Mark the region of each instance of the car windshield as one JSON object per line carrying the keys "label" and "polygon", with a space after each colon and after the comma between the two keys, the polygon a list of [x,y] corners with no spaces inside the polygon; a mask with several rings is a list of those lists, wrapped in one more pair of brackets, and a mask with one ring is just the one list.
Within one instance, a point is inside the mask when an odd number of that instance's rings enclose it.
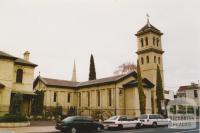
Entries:
{"label": "car windshield", "polygon": [[140,119],[147,119],[147,115],[142,115],[141,114]]}
{"label": "car windshield", "polygon": [[68,117],[62,120],[62,121],[67,122],[68,122],[72,121],[76,118],[72,116],[73,117]]}
{"label": "car windshield", "polygon": [[118,116],[113,116],[108,119],[109,120],[117,120]]}

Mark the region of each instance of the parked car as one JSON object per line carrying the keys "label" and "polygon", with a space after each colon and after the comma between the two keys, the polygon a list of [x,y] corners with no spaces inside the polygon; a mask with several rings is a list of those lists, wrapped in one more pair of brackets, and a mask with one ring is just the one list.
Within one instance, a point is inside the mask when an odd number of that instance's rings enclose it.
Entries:
{"label": "parked car", "polygon": [[84,131],[91,132],[93,133],[94,132],[98,132],[102,131],[103,127],[104,128],[102,124],[99,123],[92,120],[91,118],[82,116],[72,116],[68,117],[59,122],[58,121],[55,127],[56,129],[61,131],[63,132],[76,133],[82,131],[80,132]]}
{"label": "parked car", "polygon": [[119,129],[128,128],[140,128],[141,126],[141,122],[136,119],[131,119],[126,116],[113,116],[108,119],[104,121],[103,126],[104,124],[104,129],[108,129],[115,128]]}
{"label": "parked car", "polygon": [[170,119],[167,119],[162,116],[163,115],[157,114],[143,114],[145,115],[141,115],[139,119],[141,121],[143,126],[151,126],[155,128],[158,126],[166,126],[170,123]]}

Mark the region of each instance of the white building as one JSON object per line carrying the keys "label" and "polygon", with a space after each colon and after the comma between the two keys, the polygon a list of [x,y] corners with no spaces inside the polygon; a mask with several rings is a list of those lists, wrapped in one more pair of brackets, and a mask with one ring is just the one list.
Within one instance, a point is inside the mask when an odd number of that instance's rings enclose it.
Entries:
{"label": "white building", "polygon": [[184,99],[185,97],[186,101],[188,99],[194,101],[197,107],[196,106],[197,110],[198,115],[199,114],[200,104],[200,98],[199,100],[200,94],[200,86],[198,84],[192,83],[190,84],[192,85],[180,86],[176,95],[176,98],[180,98]]}

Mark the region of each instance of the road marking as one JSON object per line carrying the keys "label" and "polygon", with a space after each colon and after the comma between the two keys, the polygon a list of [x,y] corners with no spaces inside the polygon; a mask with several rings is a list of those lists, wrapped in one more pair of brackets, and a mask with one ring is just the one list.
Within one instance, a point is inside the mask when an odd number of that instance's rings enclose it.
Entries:
{"label": "road marking", "polygon": [[134,133],[141,133],[145,132],[146,133],[148,131],[149,132],[153,132],[155,130],[143,130],[139,131],[134,131]]}
{"label": "road marking", "polygon": [[[153,132],[155,130],[151,130],[147,129],[145,130],[137,130],[139,131],[134,130],[134,133],[140,133]],[[128,133],[133,133],[133,130],[123,130],[123,132]],[[109,132],[118,133],[122,133],[122,131],[111,131]]]}
{"label": "road marking", "polygon": [[173,132],[174,133],[184,133],[191,132],[200,131],[200,129],[196,129],[194,130],[189,130],[185,131]]}

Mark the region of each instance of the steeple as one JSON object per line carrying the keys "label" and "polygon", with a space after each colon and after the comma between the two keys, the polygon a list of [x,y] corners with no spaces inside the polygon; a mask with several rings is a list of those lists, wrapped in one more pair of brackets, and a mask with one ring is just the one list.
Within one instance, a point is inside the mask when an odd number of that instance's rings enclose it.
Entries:
{"label": "steeple", "polygon": [[138,36],[146,34],[151,32],[152,33],[159,35],[163,35],[163,33],[158,29],[152,25],[150,24],[149,17],[150,17],[147,13],[146,18],[147,16],[147,21],[146,25],[145,25],[134,35]]}
{"label": "steeple", "polygon": [[[162,32],[151,24],[150,25],[149,16],[147,13],[147,23],[135,34],[137,38],[137,51],[138,59],[140,64],[141,72],[142,76],[146,78],[156,85],[157,73],[157,66],[159,66],[162,79],[164,79],[163,73],[163,54],[164,52],[162,48],[162,42],[161,38],[163,34]],[[156,113],[157,111],[156,90],[156,86],[153,87],[151,91],[152,92],[151,96],[152,100],[152,112],[149,113]],[[163,81],[163,86],[164,84],[164,80]]]}
{"label": "steeple", "polygon": [[71,82],[72,81],[76,82],[77,81],[76,74],[76,66],[75,61],[74,59],[74,63],[72,76]]}

